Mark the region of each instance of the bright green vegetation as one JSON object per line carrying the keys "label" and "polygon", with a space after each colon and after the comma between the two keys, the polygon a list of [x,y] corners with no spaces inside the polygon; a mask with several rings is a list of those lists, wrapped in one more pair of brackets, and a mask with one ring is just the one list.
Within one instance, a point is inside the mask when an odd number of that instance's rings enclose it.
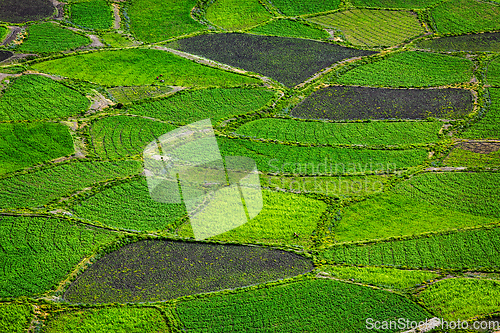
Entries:
{"label": "bright green vegetation", "polygon": [[239,139],[230,139],[223,137],[217,138],[222,155],[251,157],[256,161],[259,171],[265,172],[301,175],[329,175],[349,172],[354,173],[362,173],[380,170],[384,171],[405,168],[421,164],[428,155],[424,149],[404,150],[368,150],[327,147],[305,147],[267,143],[260,143]]}
{"label": "bright green vegetation", "polygon": [[147,184],[145,178],[142,177],[125,183],[120,183],[113,186],[109,186],[102,191],[88,197],[85,197],[73,204],[70,208],[75,215],[84,219],[101,223],[113,227],[122,229],[144,231],[153,231],[171,229],[174,223],[186,214],[184,204],[171,204],[159,203],[151,199]]}
{"label": "bright green vegetation", "polygon": [[371,267],[334,266],[321,266],[319,270],[339,279],[348,280],[354,280],[354,282],[362,283],[366,283],[383,288],[402,290],[412,288],[420,285],[424,282],[437,278],[440,275],[434,272],[414,270],[401,270],[393,268]]}
{"label": "bright green vegetation", "polygon": [[116,102],[124,104],[143,99],[147,98],[151,98],[160,97],[169,93],[172,92],[173,88],[168,86],[135,86],[131,87],[119,87],[109,88],[108,91]]}
{"label": "bright green vegetation", "polygon": [[322,39],[327,39],[330,35],[324,30],[320,29],[304,24],[299,21],[284,19],[277,19],[270,22],[264,25],[259,26],[249,31],[249,32],[258,34],[275,36],[288,37],[299,38]]}
{"label": "bright green vegetation", "polygon": [[67,57],[39,63],[33,66],[36,70],[94,82],[102,85],[115,86],[149,85],[157,82],[158,75],[163,74],[165,85],[188,86],[236,86],[244,84],[260,83],[257,79],[223,71],[198,64],[165,51],[149,49],[126,49],[114,51],[105,51]]}
{"label": "bright green vegetation", "polygon": [[500,87],[500,58],[497,58],[489,64],[487,71],[487,83],[493,86]]}
{"label": "bright green vegetation", "polygon": [[34,53],[55,52],[74,49],[91,43],[91,39],[52,23],[42,23],[33,25],[28,28],[29,37],[20,45],[18,50],[25,53],[34,52]]}
{"label": "bright green vegetation", "polygon": [[115,307],[117,308],[107,307],[109,308],[88,309],[64,313],[58,316],[53,320],[49,321],[44,328],[44,332],[49,333],[62,333],[66,332],[83,333],[121,332],[140,333],[169,332],[166,322],[159,310],[154,308],[149,308]]}
{"label": "bright green vegetation", "polygon": [[299,142],[319,144],[323,144],[388,145],[425,143],[434,142],[438,140],[437,134],[442,126],[441,122],[387,122],[351,123],[307,122],[298,120],[269,118],[256,120],[245,124],[237,129],[236,133],[242,135],[251,137],[278,140],[284,142]]}
{"label": "bright green vegetation", "polygon": [[168,98],[153,101],[134,105],[127,109],[129,113],[156,118],[181,124],[186,124],[208,118],[214,123],[222,119],[232,116],[245,114],[260,109],[274,97],[275,92],[271,90],[261,88],[257,89],[234,88],[230,89],[221,89],[209,89],[179,92]]}
{"label": "bright green vegetation", "polygon": [[0,297],[14,297],[36,295],[51,289],[62,279],[81,261],[83,257],[91,255],[99,247],[115,239],[116,235],[109,231],[102,229],[96,229],[70,222],[64,219],[33,217],[2,216],[0,227],[0,242],[3,252],[0,258],[0,263],[3,268],[0,274]]}
{"label": "bright green vegetation", "polygon": [[21,333],[25,332],[30,323],[33,310],[32,306],[27,304],[5,303],[0,303],[0,332]]}
{"label": "bright green vegetation", "polygon": [[65,300],[76,303],[151,302],[169,300],[183,296],[248,286],[288,278],[311,271],[313,267],[311,260],[293,253],[264,247],[174,241],[157,239],[139,241],[125,246],[102,257],[85,271],[69,288],[63,296]]}
{"label": "bright green vegetation", "polygon": [[76,3],[69,5],[70,17],[70,21],[80,27],[88,29],[106,30],[111,28],[114,20],[112,8],[106,0],[88,0]]}
{"label": "bright green vegetation", "polygon": [[357,196],[363,196],[382,192],[387,180],[387,176],[338,176],[340,177],[328,176],[324,177],[318,176],[299,177],[297,176],[289,177],[269,175],[260,175],[261,186],[277,191],[283,190],[292,192],[325,194],[330,196],[342,198]]}
{"label": "bright green vegetation", "polygon": [[0,41],[3,41],[8,35],[10,31],[6,26],[0,26]]}
{"label": "bright green vegetation", "polygon": [[[242,243],[256,243],[289,244],[307,246],[311,242],[310,238],[316,227],[322,213],[326,208],[326,204],[320,201],[295,194],[267,191],[263,191],[263,199],[264,205],[262,210],[259,215],[247,223],[237,228],[211,238],[213,240],[230,241]],[[185,224],[179,231],[179,236],[189,237],[193,236],[190,225]],[[299,237],[294,237],[294,233],[298,233]]]}
{"label": "bright green vegetation", "polygon": [[106,33],[102,35],[102,40],[103,38],[104,43],[112,47],[117,48],[128,47],[134,45],[134,41],[116,32],[109,32],[111,33]]}
{"label": "bright green vegetation", "polygon": [[0,157],[0,174],[11,172],[17,170],[55,159],[59,157],[70,155],[74,153],[73,141],[68,128],[64,125],[57,123],[2,123],[0,126]]}
{"label": "bright green vegetation", "polygon": [[90,135],[94,153],[101,157],[111,159],[142,154],[144,147],[156,138],[176,128],[176,127],[170,124],[150,120],[139,117],[121,116],[114,116],[105,118],[92,122],[90,129]]}
{"label": "bright green vegetation", "polygon": [[328,11],[338,9],[341,1],[339,0],[275,0],[271,1],[276,8],[287,16],[294,16],[314,13]]}
{"label": "bright green vegetation", "polygon": [[190,15],[191,11],[197,3],[196,0],[179,0],[174,2],[170,2],[153,0],[137,0],[132,2],[128,10],[131,22],[131,30],[139,39],[145,42],[156,42],[165,40],[171,37],[186,34],[205,29],[205,27],[194,20]]}
{"label": "bright green vegetation", "polygon": [[485,31],[496,30],[500,28],[500,6],[487,2],[472,0],[457,0],[450,2],[442,3],[435,8],[431,9],[431,13],[437,28],[437,31],[441,33],[450,33],[461,34],[469,32],[481,32]]}
{"label": "bright green vegetation", "polygon": [[[388,320],[388,318],[409,318],[417,321],[424,320],[428,315],[424,309],[401,296],[384,291],[327,279],[308,280],[238,293],[212,296],[177,302],[176,311],[184,325],[185,330],[191,332],[205,332],[216,326],[221,332],[236,331],[243,331],[247,328],[251,327],[263,332],[288,332],[292,333],[301,332],[371,332],[366,327],[366,318],[372,318],[376,320]],[[390,333],[398,330],[385,330]],[[230,318],[239,318],[235,322]]]}
{"label": "bright green vegetation", "polygon": [[416,45],[417,48],[434,50],[435,51],[447,52],[454,51],[463,51],[482,52],[487,51],[500,52],[500,32],[495,32],[493,33],[488,33],[470,34],[455,36],[448,36],[419,41]]}
{"label": "bright green vegetation", "polygon": [[14,175],[8,178],[0,179],[0,209],[9,208],[38,207],[93,185],[93,184],[111,179],[130,176],[142,172],[143,169],[142,162],[136,161],[96,162],[78,162],[62,164],[25,174]]}
{"label": "bright green vegetation", "polygon": [[353,5],[362,7],[383,8],[396,8],[413,9],[430,7],[434,4],[439,2],[439,0],[414,0],[410,1],[402,0],[352,0]]}
{"label": "bright green vegetation", "polygon": [[76,91],[69,88],[49,78],[38,75],[23,75],[15,80],[4,92],[0,99],[0,120],[29,120],[68,117],[85,111],[89,105],[88,99]]}
{"label": "bright green vegetation", "polygon": [[464,149],[458,148],[454,148],[450,153],[445,160],[445,165],[449,166],[458,167],[488,167],[492,168],[500,166],[500,150],[495,151],[488,153],[479,153]]}
{"label": "bright green vegetation", "polygon": [[314,22],[330,28],[339,29],[350,43],[360,46],[376,47],[377,46],[391,46],[399,44],[412,37],[422,34],[424,30],[417,18],[415,14],[405,11],[394,11],[363,9],[352,9],[331,14],[313,17],[309,19]]}
{"label": "bright green vegetation", "polygon": [[491,101],[491,105],[486,113],[483,118],[482,118],[463,133],[462,132],[461,137],[465,138],[474,139],[494,139],[500,137],[500,88],[489,88],[490,95]]}
{"label": "bright green vegetation", "polygon": [[475,279],[467,278],[453,278],[440,281],[430,286],[420,293],[419,297],[426,307],[434,313],[448,320],[464,320],[479,316],[500,311],[500,280]]}
{"label": "bright green vegetation", "polygon": [[258,0],[217,0],[206,9],[206,19],[217,26],[221,27],[228,30],[238,30],[251,27],[267,21],[272,16]]}
{"label": "bright green vegetation", "polygon": [[381,61],[354,68],[334,81],[343,84],[370,86],[397,87],[415,87],[438,86],[469,81],[472,76],[472,61],[465,59],[447,55],[424,52],[400,52]]}
{"label": "bright green vegetation", "polygon": [[479,173],[453,172],[451,173],[423,173],[413,177],[409,180],[400,184],[395,188],[395,192],[403,195],[415,201],[420,201],[466,213],[481,216],[493,217],[498,219],[500,215],[500,173]]}
{"label": "bright green vegetation", "polygon": [[406,240],[387,242],[374,243],[367,245],[342,245],[334,246],[324,251],[321,256],[331,263],[342,263],[352,265],[382,265],[400,267],[443,269],[477,269],[500,268],[500,228],[465,231]]}

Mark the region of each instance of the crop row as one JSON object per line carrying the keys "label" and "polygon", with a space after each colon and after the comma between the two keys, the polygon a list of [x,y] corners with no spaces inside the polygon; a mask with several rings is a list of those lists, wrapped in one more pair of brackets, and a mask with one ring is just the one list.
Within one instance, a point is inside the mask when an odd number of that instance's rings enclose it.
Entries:
{"label": "crop row", "polygon": [[249,31],[249,32],[258,34],[285,37],[302,38],[316,39],[320,40],[329,38],[330,34],[324,30],[314,27],[308,25],[302,22],[293,20],[285,19],[275,19],[270,22],[263,25],[257,27]]}
{"label": "crop row", "polygon": [[40,24],[31,25],[28,29],[28,36],[19,47],[20,52],[28,53],[33,52],[33,53],[56,52],[75,49],[82,46],[90,44],[91,40],[87,37],[81,35],[52,23],[42,23]]}
{"label": "crop row", "polygon": [[470,34],[455,36],[449,36],[419,41],[416,46],[419,48],[427,49],[444,52],[461,51],[474,51],[478,52],[491,51],[496,52],[500,51],[500,32],[495,32],[491,33]]}
{"label": "crop row", "polygon": [[102,30],[111,28],[113,21],[113,13],[110,4],[105,0],[90,0],[88,1],[80,2],[72,4],[68,7],[70,15],[70,21],[80,27],[86,29],[98,29]]}
{"label": "crop row", "polygon": [[167,94],[173,90],[173,88],[168,86],[134,86],[130,87],[119,87],[109,88],[108,91],[116,102],[124,104],[133,102],[139,100],[149,98],[159,97]]}
{"label": "crop row", "polygon": [[500,88],[489,88],[491,103],[485,115],[464,132],[460,135],[465,138],[476,139],[496,139],[500,138]]}

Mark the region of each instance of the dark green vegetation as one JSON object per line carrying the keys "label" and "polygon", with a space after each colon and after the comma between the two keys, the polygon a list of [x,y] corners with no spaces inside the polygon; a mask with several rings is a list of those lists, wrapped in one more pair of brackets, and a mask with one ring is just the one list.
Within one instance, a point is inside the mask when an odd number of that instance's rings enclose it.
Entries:
{"label": "dark green vegetation", "polygon": [[125,177],[142,172],[142,163],[139,161],[118,161],[114,162],[76,162],[56,165],[52,167],[39,170],[30,173],[14,175],[0,179],[0,209],[30,207],[38,207],[88,187],[96,183],[119,177]]}
{"label": "dark green vegetation", "polygon": [[330,28],[339,29],[348,41],[354,45],[372,47],[397,45],[410,38],[422,34],[424,31],[415,14],[407,11],[394,11],[363,9],[351,9],[353,10],[342,11],[331,14],[312,17],[310,20],[314,22]]}
{"label": "dark green vegetation", "polygon": [[38,75],[24,75],[14,80],[0,97],[0,120],[31,120],[66,117],[81,113],[87,109],[89,105],[89,100],[76,91],[69,88],[49,78]]}
{"label": "dark green vegetation", "polygon": [[223,71],[195,63],[164,51],[149,49],[127,49],[118,51],[105,51],[73,56],[39,63],[33,66],[37,70],[54,74],[90,81],[109,86],[126,86],[159,83],[156,79],[161,73],[164,77],[165,85],[188,86],[215,86],[219,85],[234,86],[245,84],[260,83],[257,79]]}
{"label": "dark green vegetation", "polygon": [[62,219],[35,217],[28,217],[0,216],[0,243],[2,247],[2,254],[0,258],[0,263],[3,268],[0,274],[0,297],[8,297],[29,296],[42,293],[54,287],[81,261],[83,257],[91,255],[98,247],[115,239],[116,235],[109,231],[102,229],[96,229]]}
{"label": "dark green vegetation", "polygon": [[295,117],[309,119],[349,120],[364,119],[423,119],[430,117],[450,119],[457,118],[472,112],[473,104],[472,94],[468,90],[458,89],[387,89],[359,87],[331,86],[316,91],[305,99],[291,111],[291,115]]}
{"label": "dark green vegetation", "polygon": [[11,172],[17,170],[52,160],[56,158],[73,154],[74,150],[73,146],[73,142],[67,126],[56,123],[0,123],[0,136],[2,139],[0,142],[0,174]]}
{"label": "dark green vegetation", "polygon": [[319,39],[327,39],[330,35],[324,30],[320,29],[304,24],[299,21],[284,19],[276,19],[266,24],[262,25],[250,30],[251,33],[266,35],[286,37],[300,38]]}
{"label": "dark green vegetation", "polygon": [[7,51],[1,50],[0,53],[0,62],[6,60],[12,56],[13,56],[13,52],[9,51]]}
{"label": "dark green vegetation", "polygon": [[492,33],[469,34],[458,36],[448,36],[439,38],[435,38],[421,41],[416,44],[416,47],[426,49],[443,52],[458,51],[469,51],[476,52],[493,51],[497,52],[500,51],[500,32],[496,32]]}
{"label": "dark green vegetation", "polygon": [[69,5],[70,17],[70,21],[80,27],[88,29],[98,29],[102,30],[111,28],[113,21],[113,15],[112,10],[108,2],[104,0],[87,0]]}
{"label": "dark green vegetation", "polygon": [[420,87],[439,86],[456,83],[467,82],[472,78],[472,61],[462,58],[454,57],[447,55],[424,52],[400,52],[383,60],[355,68],[338,78],[332,77],[333,81],[340,84],[370,86],[393,87]]}
{"label": "dark green vegetation", "polygon": [[257,247],[250,247],[235,245],[224,245],[154,240],[147,240],[127,245],[116,251],[106,255],[84,272],[82,276],[70,286],[64,295],[65,299],[72,302],[96,303],[103,302],[132,302],[159,301],[197,293],[240,287],[290,277],[312,270],[312,262],[302,257],[288,252]]}
{"label": "dark green vegetation", "polygon": [[191,11],[196,4],[196,0],[181,0],[173,2],[169,2],[153,0],[134,0],[128,9],[128,14],[130,17],[132,32],[141,40],[147,42],[156,42],[166,40],[171,37],[185,34],[204,29],[206,28],[194,20],[190,15]]}
{"label": "dark green vegetation", "polygon": [[347,48],[336,45],[302,39],[298,39],[268,36],[261,36],[233,33],[201,35],[176,41],[171,46],[182,51],[198,55],[250,71],[259,73],[274,79],[288,86],[294,86],[303,81],[318,71],[339,61],[350,58],[373,54],[374,52]]}
{"label": "dark green vegetation", "polygon": [[32,52],[34,53],[55,52],[73,49],[89,44],[91,42],[89,38],[75,33],[58,25],[51,23],[43,23],[30,26],[28,29],[29,36],[19,47],[18,51],[26,53]]}
{"label": "dark green vegetation", "polygon": [[8,35],[10,31],[11,30],[7,27],[5,26],[1,26],[0,24],[0,42],[4,42],[3,41]]}
{"label": "dark green vegetation", "polygon": [[500,58],[497,58],[489,64],[488,69],[487,76],[487,80],[489,84],[496,87],[500,87]]}
{"label": "dark green vegetation", "polygon": [[333,246],[320,254],[323,258],[332,263],[343,263],[351,265],[383,265],[396,267],[460,269],[485,270],[489,269],[500,270],[500,264],[500,228],[485,229],[456,232],[429,237],[425,236],[418,238],[406,240],[381,242],[364,245],[343,245]]}
{"label": "dark green vegetation", "polygon": [[429,7],[439,2],[439,0],[414,0],[410,1],[402,0],[353,0],[353,5],[362,7],[383,8],[404,8],[408,9],[419,8],[424,8]]}
{"label": "dark green vegetation", "polygon": [[174,223],[186,214],[184,204],[169,204],[159,203],[151,199],[147,184],[145,178],[142,177],[128,182],[106,187],[99,192],[82,198],[73,204],[70,208],[75,215],[89,221],[98,222],[102,224],[116,228],[131,230],[146,231],[155,231],[169,229],[173,228]]}
{"label": "dark green vegetation", "polygon": [[463,133],[459,136],[466,138],[475,139],[492,139],[500,137],[500,88],[489,88],[490,95],[491,99],[491,103],[489,108],[485,115],[481,119],[475,123]]}
{"label": "dark green vegetation", "polygon": [[393,170],[418,165],[426,158],[426,151],[421,149],[407,150],[372,150],[350,149],[330,147],[315,147],[283,145],[268,143],[259,143],[241,139],[228,139],[224,137],[217,138],[222,155],[251,157],[256,161],[259,171],[274,173],[280,173],[300,175],[327,175],[349,172],[372,172],[376,170]]}
{"label": "dark green vegetation", "polygon": [[21,333],[25,332],[30,323],[33,309],[31,305],[27,304],[5,303],[0,303],[0,331],[4,332],[15,333]]}
{"label": "dark green vegetation", "polygon": [[206,19],[217,26],[221,27],[228,30],[237,30],[254,26],[266,21],[272,16],[258,0],[217,0],[208,7],[206,11]]}
{"label": "dark green vegetation", "polygon": [[[407,318],[418,321],[428,318],[427,312],[404,297],[387,292],[332,280],[317,279],[298,282],[232,294],[212,296],[178,302],[176,310],[187,332],[204,332],[215,326],[222,332],[237,331],[249,327],[265,332],[288,332],[292,333],[308,331],[313,332],[371,332],[366,327],[366,318],[372,318],[376,320],[387,320],[387,318]],[[387,332],[397,332],[397,330],[387,330]]]}
{"label": "dark green vegetation", "polygon": [[387,122],[349,123],[310,122],[288,119],[261,119],[247,123],[237,129],[236,133],[245,136],[277,140],[284,142],[298,142],[318,144],[328,144],[332,145],[341,144],[364,145],[390,145],[423,143],[436,142],[438,138],[437,134],[442,126],[442,123],[437,121],[429,122]]}
{"label": "dark green vegetation", "polygon": [[431,13],[437,28],[437,31],[441,33],[448,33],[461,34],[471,32],[481,32],[491,30],[496,30],[500,28],[500,4],[494,4],[490,2],[471,0],[455,0],[455,1],[443,3],[432,9]]}
{"label": "dark green vegetation", "polygon": [[162,96],[172,92],[173,88],[168,86],[134,86],[130,87],[119,87],[109,88],[108,91],[116,102],[125,104],[133,102],[139,100],[149,98],[153,98]]}
{"label": "dark green vegetation", "polygon": [[421,293],[419,297],[428,308],[439,316],[448,320],[459,320],[470,319],[477,316],[486,315],[497,311],[500,304],[500,280],[495,280],[463,278],[453,278],[438,282],[430,286]]}
{"label": "dark green vegetation", "polygon": [[187,124],[203,119],[210,118],[213,124],[222,119],[232,116],[245,114],[261,108],[272,99],[275,93],[271,90],[265,89],[222,88],[218,89],[210,89],[187,91],[182,91],[168,98],[132,105],[127,111],[132,114],[140,115],[173,122],[181,124]]}
{"label": "dark green vegetation", "polygon": [[152,332],[169,332],[164,318],[158,309],[152,308],[114,307],[104,308],[79,310],[60,314],[54,319],[48,322],[44,332],[49,333],[62,333],[66,332],[81,333],[121,332],[137,333]]}
{"label": "dark green vegetation", "polygon": [[273,0],[272,3],[277,7],[279,11],[289,16],[294,16],[319,12],[322,12],[336,9],[339,7],[341,0],[324,1],[326,0]]}
{"label": "dark green vegetation", "polygon": [[18,23],[39,20],[50,16],[54,13],[54,8],[50,0],[4,0],[0,2],[0,21],[14,23]]}

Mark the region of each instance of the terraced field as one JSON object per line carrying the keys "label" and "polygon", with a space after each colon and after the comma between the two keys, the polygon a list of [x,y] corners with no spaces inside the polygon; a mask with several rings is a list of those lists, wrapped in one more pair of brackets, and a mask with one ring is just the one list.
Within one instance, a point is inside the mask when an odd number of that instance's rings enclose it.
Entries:
{"label": "terraced field", "polygon": [[469,34],[456,36],[450,36],[438,38],[434,38],[420,41],[416,44],[416,48],[420,48],[443,52],[460,51],[465,51],[480,52],[491,51],[496,52],[500,51],[500,32],[494,32],[492,33]]}
{"label": "terraced field", "polygon": [[500,122],[500,88],[490,88],[489,91],[490,93],[491,103],[488,110],[485,115],[464,132],[461,136],[465,138],[476,139],[494,139],[500,137]]}
{"label": "terraced field", "polygon": [[278,9],[278,11],[290,16],[296,16],[306,14],[312,14],[312,13],[328,11],[338,9],[341,1],[339,0],[328,1],[322,0],[296,0],[298,1],[290,0],[275,0],[271,3]]}
{"label": "terraced field", "polygon": [[382,46],[391,46],[399,44],[406,40],[424,33],[423,29],[415,14],[405,11],[394,11],[361,9],[354,9],[352,10],[342,11],[331,14],[312,17],[308,19],[326,27],[340,30],[347,40],[354,45],[359,46],[375,47]]}
{"label": "terraced field", "polygon": [[43,19],[52,15],[54,8],[51,2],[46,0],[4,0],[0,5],[0,21],[14,23],[19,23]]}
{"label": "terraced field", "polygon": [[305,38],[322,40],[326,39],[330,36],[325,30],[310,26],[303,23],[299,21],[283,19],[277,19],[270,22],[252,29],[249,32],[257,34],[285,37],[301,38]]}
{"label": "terraced field", "polygon": [[28,32],[29,36],[19,47],[19,51],[26,53],[34,52],[33,53],[55,52],[75,49],[90,44],[91,40],[87,37],[80,35],[62,27],[52,23],[44,23],[40,24],[36,24],[29,27]]}
{"label": "terraced field", "polygon": [[466,143],[457,145],[449,154],[444,161],[446,165],[456,167],[475,167],[473,166],[492,168],[500,166],[500,142],[487,143]]}
{"label": "terraced field", "polygon": [[69,5],[70,21],[81,28],[104,30],[112,27],[113,19],[112,9],[106,0],[88,0],[87,1],[79,2]]}
{"label": "terraced field", "polygon": [[[221,27],[228,30],[238,30],[255,26],[268,20],[272,16],[258,0],[219,0],[209,6],[206,11],[206,19],[217,26]],[[238,7],[238,11],[234,9]]]}
{"label": "terraced field", "polygon": [[355,6],[379,8],[404,8],[409,9],[430,7],[440,2],[439,0],[415,0],[411,1],[399,0],[353,0],[353,3]]}

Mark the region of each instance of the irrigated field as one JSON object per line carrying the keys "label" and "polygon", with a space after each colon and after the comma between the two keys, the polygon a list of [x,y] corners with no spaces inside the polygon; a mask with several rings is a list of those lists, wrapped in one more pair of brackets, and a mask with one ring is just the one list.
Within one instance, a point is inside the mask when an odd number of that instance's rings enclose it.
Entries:
{"label": "irrigated field", "polygon": [[3,0],[0,4],[0,21],[14,23],[19,23],[39,20],[48,17],[53,14],[54,8],[50,0]]}
{"label": "irrigated field", "polygon": [[328,1],[322,0],[273,0],[272,3],[278,10],[286,15],[291,16],[296,16],[305,14],[309,14],[318,12],[322,12],[337,9],[342,1],[338,0],[332,0]]}
{"label": "irrigated field", "polygon": [[419,48],[428,49],[441,52],[464,51],[478,52],[491,51],[496,52],[500,51],[500,32],[496,32],[492,33],[469,34],[458,36],[449,36],[424,40],[417,43],[415,47]]}
{"label": "irrigated field", "polygon": [[442,123],[437,121],[429,122],[389,122],[347,123],[310,122],[288,119],[261,119],[247,123],[237,129],[236,133],[248,137],[269,139],[285,142],[299,142],[306,143],[335,145],[339,144],[358,145],[398,145],[437,142],[438,138],[437,134],[442,126]]}
{"label": "irrigated field", "polygon": [[68,117],[86,111],[90,103],[88,99],[76,91],[46,77],[37,75],[24,75],[14,80],[6,89],[0,98],[0,120],[31,120]]}
{"label": "irrigated field", "polygon": [[160,97],[169,93],[174,89],[168,86],[132,86],[130,87],[119,87],[109,88],[108,91],[116,102],[125,104],[133,102],[142,99]]}
{"label": "irrigated field", "polygon": [[0,174],[6,173],[28,167],[60,157],[70,155],[74,153],[73,141],[67,126],[56,123],[0,123],[0,136],[2,139],[0,142]]}
{"label": "irrigated field", "polygon": [[386,89],[362,87],[336,86],[330,86],[317,91],[306,98],[291,111],[291,116],[307,119],[347,120],[368,119],[424,119],[428,117],[451,119],[458,118],[472,112],[473,106],[472,94],[468,90],[458,89]]}
{"label": "irrigated field", "polygon": [[258,79],[219,70],[198,64],[164,51],[149,49],[127,49],[116,51],[105,51],[72,56],[39,63],[32,66],[37,70],[54,74],[90,81],[107,86],[121,86],[161,84],[156,78],[162,73],[164,80],[164,85],[185,86],[237,86],[245,84],[260,83]]}
{"label": "irrigated field", "polygon": [[201,35],[176,41],[171,46],[185,52],[196,54],[214,60],[250,71],[259,73],[274,79],[288,86],[294,86],[303,81],[318,71],[339,61],[350,58],[373,54],[374,52],[347,48],[336,45],[302,39],[250,35],[233,33]]}
{"label": "irrigated field", "polygon": [[485,115],[481,119],[475,123],[463,133],[459,136],[466,138],[475,139],[491,139],[500,138],[500,88],[489,88],[490,95],[491,99],[491,104]]}
{"label": "irrigated field", "polygon": [[249,31],[251,33],[274,36],[286,37],[301,38],[317,39],[324,40],[331,36],[324,30],[314,27],[308,25],[299,21],[284,19],[275,19],[268,23],[257,27]]}
{"label": "irrigated field", "polygon": [[429,7],[441,1],[439,0],[414,0],[410,1],[402,0],[353,0],[353,5],[362,7],[383,8],[402,8],[409,9],[420,8],[424,8]]}
{"label": "irrigated field", "polygon": [[62,27],[52,23],[34,24],[28,28],[29,37],[19,46],[19,51],[26,53],[34,52],[32,53],[56,52],[74,49],[91,43],[90,39],[84,36],[80,35]]}
{"label": "irrigated field", "polygon": [[285,251],[256,247],[180,242],[164,240],[147,240],[127,245],[116,251],[106,255],[86,270],[80,278],[71,285],[64,295],[66,301],[81,303],[138,302],[167,300],[187,295],[219,290],[230,289],[291,277],[312,270],[312,264],[308,259]]}
{"label": "irrigated field", "polygon": [[266,9],[258,0],[219,0],[212,3],[206,10],[206,19],[217,26],[221,27],[228,30],[238,30],[246,28],[249,28],[264,22],[271,18],[271,14]]}
{"label": "irrigated field", "polygon": [[332,77],[333,81],[340,84],[368,86],[393,87],[420,87],[441,86],[455,83],[468,82],[472,77],[472,62],[466,59],[452,56],[425,52],[400,52],[381,61],[354,68],[338,78]]}
{"label": "irrigated field", "polygon": [[33,309],[31,305],[27,304],[5,303],[0,303],[0,331],[4,332],[15,333],[21,333],[25,332],[31,320],[32,314]]}
{"label": "irrigated field", "polygon": [[326,27],[340,30],[346,38],[348,42],[358,46],[376,47],[381,46],[391,46],[399,44],[408,39],[422,34],[424,30],[414,13],[403,11],[371,10],[369,9],[354,9],[321,16],[312,17],[308,19]]}
{"label": "irrigated field", "polygon": [[109,29],[112,27],[113,19],[113,15],[112,10],[108,2],[104,0],[86,0],[88,1],[79,2],[69,5],[70,19],[71,22],[82,28],[89,29],[95,29],[100,30]]}

